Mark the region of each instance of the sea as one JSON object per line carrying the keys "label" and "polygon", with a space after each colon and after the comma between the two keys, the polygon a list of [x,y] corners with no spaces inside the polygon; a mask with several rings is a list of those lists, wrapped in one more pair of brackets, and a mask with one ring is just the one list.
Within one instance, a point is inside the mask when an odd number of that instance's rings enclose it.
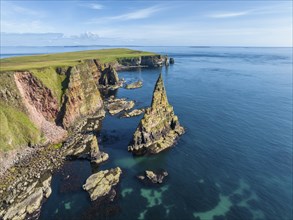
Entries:
{"label": "sea", "polygon": [[[162,73],[167,93],[168,99],[186,132],[173,147],[159,154],[151,156],[135,157],[127,151],[127,147],[142,116],[127,118],[107,115],[103,121],[101,130],[98,135],[100,150],[108,153],[110,157],[108,161],[98,167],[93,167],[86,160],[67,161],[61,169],[53,174],[52,187],[52,194],[42,206],[40,220],[63,219],[100,219],[119,220],[146,219],[159,220],[163,219],[194,220],[248,220],[253,219],[292,220],[292,200],[292,48],[246,47],[149,47],[132,46],[128,48],[160,53],[175,58],[175,64],[159,68],[140,68],[119,72],[119,77],[124,78],[126,82],[143,81],[143,88],[128,90],[122,88],[112,91],[110,95],[135,101],[135,108],[150,106],[154,86],[159,74]],[[81,188],[86,179],[95,171],[118,167],[123,171],[114,202],[91,202],[88,193]],[[96,46],[62,47],[1,47],[1,58],[16,56],[108,48],[112,46]],[[162,184],[151,185],[140,181],[136,176],[147,170],[159,171],[165,169],[169,174]]]}

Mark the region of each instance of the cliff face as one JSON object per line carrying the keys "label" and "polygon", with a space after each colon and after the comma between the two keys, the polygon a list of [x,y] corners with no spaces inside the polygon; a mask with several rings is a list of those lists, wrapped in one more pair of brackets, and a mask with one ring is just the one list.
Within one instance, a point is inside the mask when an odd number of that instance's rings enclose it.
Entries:
{"label": "cliff face", "polygon": [[[1,121],[0,142],[0,159],[7,156],[6,152],[10,152],[15,149],[19,149],[24,146],[33,145],[42,145],[49,142],[54,143],[59,142],[66,137],[66,131],[72,126],[81,118],[94,113],[103,107],[103,101],[100,93],[99,88],[107,88],[115,84],[120,83],[116,70],[124,66],[145,66],[150,67],[159,66],[163,64],[164,57],[157,55],[147,55],[137,56],[138,51],[132,59],[129,54],[134,51],[127,51],[128,54],[122,58],[116,58],[108,63],[103,60],[90,59],[81,61],[74,61],[74,65],[62,65],[58,67],[53,66],[29,69],[25,70],[1,72],[0,93],[0,117]],[[36,62],[44,58],[40,57]]]}
{"label": "cliff face", "polygon": [[52,91],[45,87],[41,81],[36,78],[29,72],[16,72],[14,75],[15,82],[18,89],[22,98],[22,101],[26,109],[30,119],[44,135],[45,141],[53,143],[57,143],[66,138],[67,132],[60,127],[55,124],[54,121],[57,115],[59,108],[57,100],[53,95]]}
{"label": "cliff face", "polygon": [[163,150],[173,145],[176,138],[180,135],[184,133],[184,128],[179,124],[178,117],[174,114],[173,107],[169,104],[163,82],[162,75],[160,75],[158,79],[154,89],[151,107],[147,109],[145,114],[138,126],[133,136],[133,140],[127,149],[135,154],[140,155],[147,153],[158,153]]}
{"label": "cliff face", "polygon": [[111,85],[115,85],[119,82],[119,78],[117,73],[115,69],[112,65],[109,65],[109,66],[102,70],[102,72],[101,76],[99,80],[99,84],[105,86]]}
{"label": "cliff face", "polygon": [[58,119],[65,128],[69,127],[79,118],[86,115],[92,114],[98,110],[103,107],[103,101],[99,91],[97,87],[97,79],[101,75],[94,62],[94,61],[88,61],[71,68],[67,74],[68,82],[68,86],[63,96],[62,106],[60,112]]}
{"label": "cliff face", "polygon": [[144,56],[133,58],[124,58],[118,59],[118,63],[123,66],[130,67],[142,66],[151,67],[157,67],[162,66],[167,58],[167,57],[159,55],[155,55],[153,56]]}
{"label": "cliff face", "polygon": [[22,95],[27,101],[30,105],[34,106],[36,110],[42,114],[46,120],[50,121],[54,121],[57,115],[59,108],[57,100],[57,98],[53,96],[53,95],[52,91],[43,85],[41,81],[34,77],[32,75],[30,72],[17,72],[13,75],[15,76],[15,81]]}

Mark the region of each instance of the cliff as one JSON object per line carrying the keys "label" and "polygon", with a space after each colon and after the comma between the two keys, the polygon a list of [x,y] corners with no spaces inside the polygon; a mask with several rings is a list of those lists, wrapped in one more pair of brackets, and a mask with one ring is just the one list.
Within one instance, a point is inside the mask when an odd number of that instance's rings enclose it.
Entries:
{"label": "cliff", "polygon": [[154,154],[158,153],[167,148],[172,146],[175,142],[176,138],[184,133],[184,128],[180,124],[178,118],[174,113],[173,107],[169,104],[166,93],[162,77],[161,73],[156,83],[153,95],[151,107],[147,109],[144,116],[141,120],[134,134],[128,150],[137,155],[142,155],[148,153]]}
{"label": "cliff", "polygon": [[115,84],[119,79],[115,69],[117,67],[121,67],[128,59],[151,60],[148,64],[153,66],[153,63],[160,62],[155,54],[146,52],[136,51],[125,49],[111,49],[109,50],[87,51],[55,54],[9,58],[0,60],[1,64],[0,81],[0,119],[1,123],[0,136],[0,174],[2,169],[5,169],[14,159],[19,151],[28,146],[35,146],[53,143],[58,143],[66,138],[68,130],[78,121],[85,116],[90,115],[103,108],[103,100],[99,90],[100,85]]}
{"label": "cliff", "polygon": [[135,67],[139,66],[146,67],[157,67],[161,66],[165,63],[168,58],[167,56],[157,55],[153,55],[155,56],[144,56],[132,58],[122,58],[118,59],[118,63],[125,67]]}

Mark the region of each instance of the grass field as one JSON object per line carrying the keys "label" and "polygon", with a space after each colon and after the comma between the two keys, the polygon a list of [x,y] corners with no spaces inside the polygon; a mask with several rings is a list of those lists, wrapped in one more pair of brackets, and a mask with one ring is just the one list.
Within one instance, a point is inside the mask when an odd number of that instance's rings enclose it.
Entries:
{"label": "grass field", "polygon": [[97,59],[101,62],[105,63],[114,61],[118,58],[136,57],[148,55],[154,55],[154,53],[133,50],[121,48],[116,49],[111,49],[93,50],[61,53],[30,56],[15,57],[0,59],[0,71],[2,72],[9,71],[26,70],[42,68],[47,67],[56,67],[69,66],[76,65],[79,61],[83,60],[92,59]]}

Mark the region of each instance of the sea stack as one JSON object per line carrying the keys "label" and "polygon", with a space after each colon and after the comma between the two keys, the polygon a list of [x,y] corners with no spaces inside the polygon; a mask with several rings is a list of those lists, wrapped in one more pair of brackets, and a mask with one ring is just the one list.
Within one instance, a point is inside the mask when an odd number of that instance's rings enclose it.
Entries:
{"label": "sea stack", "polygon": [[115,85],[119,82],[119,78],[117,73],[115,69],[112,65],[109,65],[109,66],[105,68],[102,72],[101,76],[99,80],[99,83],[102,85],[107,86],[111,85]]}
{"label": "sea stack", "polygon": [[155,154],[160,152],[165,149],[171,147],[174,143],[177,137],[184,133],[184,128],[180,124],[178,118],[174,113],[173,107],[169,104],[166,93],[162,77],[162,74],[160,74],[154,89],[151,107],[147,109],[144,116],[140,122],[133,136],[133,138],[127,150],[136,155],[143,155],[147,153]]}

